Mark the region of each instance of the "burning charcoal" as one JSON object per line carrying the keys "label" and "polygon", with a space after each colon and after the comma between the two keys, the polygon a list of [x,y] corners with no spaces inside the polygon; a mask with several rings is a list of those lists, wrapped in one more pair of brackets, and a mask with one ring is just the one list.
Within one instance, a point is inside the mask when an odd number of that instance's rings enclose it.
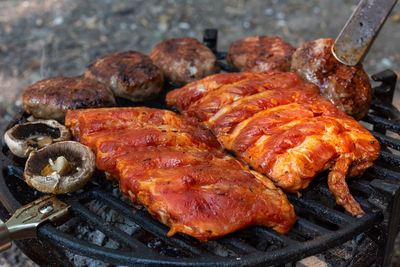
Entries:
{"label": "burning charcoal", "polygon": [[101,217],[104,221],[108,223],[113,224],[121,230],[126,233],[130,235],[132,234],[140,228],[139,226],[125,217],[121,215],[116,211],[113,209],[111,209],[107,206],[106,206],[102,203],[96,200],[92,200],[86,204],[86,207],[97,215]]}
{"label": "burning charcoal", "polygon": [[126,233],[130,235],[131,235],[135,232],[141,228],[136,224],[131,221],[127,220],[126,220],[122,223],[118,223],[117,225],[119,229],[120,229]]}
{"label": "burning charcoal", "polygon": [[84,256],[74,254],[70,253],[72,252],[66,251],[66,255],[69,259],[72,263],[73,261],[74,266],[78,266],[95,267],[104,267],[109,266],[109,265],[103,262],[89,258]]}
{"label": "burning charcoal", "polygon": [[111,239],[109,239],[105,244],[104,246],[108,248],[114,249],[118,249],[120,246],[121,245],[117,242]]}
{"label": "burning charcoal", "polygon": [[99,231],[100,230],[95,230],[94,232],[90,232],[88,235],[88,239],[94,243],[95,245],[102,246],[103,242],[105,238],[105,234]]}
{"label": "burning charcoal", "polygon": [[84,223],[80,223],[76,228],[76,232],[78,233],[77,237],[80,238],[81,238],[87,235],[90,231],[89,227],[88,226],[83,224]]}

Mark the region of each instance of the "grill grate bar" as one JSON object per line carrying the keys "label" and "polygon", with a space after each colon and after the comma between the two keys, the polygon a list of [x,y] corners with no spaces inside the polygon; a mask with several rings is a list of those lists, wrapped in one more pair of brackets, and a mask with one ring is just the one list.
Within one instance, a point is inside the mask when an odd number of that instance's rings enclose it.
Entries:
{"label": "grill grate bar", "polygon": [[399,166],[400,168],[400,158],[399,156],[386,151],[381,150],[380,155],[380,156],[379,160],[384,161],[386,163],[390,164],[390,166]]}
{"label": "grill grate bar", "polygon": [[301,243],[297,241],[290,238],[285,235],[278,234],[278,233],[272,230],[267,229],[260,226],[255,226],[251,227],[251,229],[257,236],[265,239],[266,240],[272,240],[281,244],[285,246],[298,245]]}
{"label": "grill grate bar", "polygon": [[342,225],[355,222],[357,220],[350,216],[345,214],[329,208],[313,200],[309,199],[300,198],[292,194],[288,194],[288,198],[291,203],[302,208],[303,210],[315,215],[318,215],[321,219],[333,224]]}
{"label": "grill grate bar", "polygon": [[[322,186],[318,186],[318,191],[319,191],[326,196],[328,196],[333,200],[335,201],[333,194],[330,190],[327,185],[320,185]],[[364,209],[371,209],[371,207],[369,203],[365,200],[356,196],[357,195],[353,195],[353,196],[356,200],[362,207]],[[360,189],[362,189],[361,187]],[[363,192],[362,190],[361,192]],[[353,218],[352,216],[351,218]]]}
{"label": "grill grate bar", "polygon": [[396,191],[398,190],[400,183],[399,181],[397,184],[389,183],[386,181],[379,179],[375,179],[370,182],[371,186],[372,186],[377,189],[390,195],[391,196],[395,195]]}
{"label": "grill grate bar", "polygon": [[303,218],[299,217],[297,220],[297,225],[301,231],[305,233],[310,237],[314,238],[317,236],[333,233],[329,230],[311,222]]}
{"label": "grill grate bar", "polygon": [[381,115],[388,117],[398,119],[396,118],[400,118],[400,112],[392,105],[387,105],[380,103],[379,103],[374,99],[372,99],[371,102],[371,106],[370,108],[382,114],[378,114]]}
{"label": "grill grate bar", "polygon": [[370,114],[363,118],[363,121],[365,121],[372,124],[376,127],[387,129],[400,134],[400,123],[399,125],[398,121],[393,121],[380,117]]}
{"label": "grill grate bar", "polygon": [[368,195],[375,195],[376,193],[376,191],[368,184],[370,183],[365,181],[359,180],[353,180],[350,185],[350,188],[356,190],[357,190],[364,193]]}
{"label": "grill grate bar", "polygon": [[98,216],[90,211],[79,203],[75,201],[66,201],[71,207],[71,211],[79,216],[83,217],[93,226],[97,228],[101,231],[108,236],[113,238],[136,250],[136,249],[140,249],[140,253],[148,257],[156,255],[155,253],[142,243],[135,239],[130,236],[119,229],[112,226],[106,222],[105,222]]}
{"label": "grill grate bar", "polygon": [[379,178],[392,181],[400,182],[400,174],[399,172],[390,170],[376,164],[372,166],[366,171],[366,173],[367,175],[373,178],[379,177]]}
{"label": "grill grate bar", "polygon": [[400,144],[399,140],[393,138],[377,132],[373,131],[370,132],[378,139],[378,140],[381,145],[385,145],[395,149],[399,151],[400,151]]}
{"label": "grill grate bar", "polygon": [[11,164],[6,166],[8,174],[11,175],[12,175],[19,178],[19,179],[24,180],[24,171],[16,166]]}
{"label": "grill grate bar", "polygon": [[215,241],[217,242],[224,246],[229,248],[229,249],[233,250],[239,254],[240,255],[248,254],[252,253],[259,252],[257,249],[245,242],[235,237],[224,237]]}
{"label": "grill grate bar", "polygon": [[[75,253],[80,254],[95,259],[106,262],[112,262],[116,265],[133,266],[190,266],[197,265],[190,259],[171,259],[166,265],[165,263],[167,259],[165,256],[159,255],[155,257],[148,257],[144,254],[135,255],[134,253],[126,251],[120,251],[104,247],[100,247],[64,233],[55,228],[50,224],[48,224],[38,229],[38,236],[42,239],[47,240],[55,246],[63,243],[63,248]],[[197,264],[200,266],[215,266],[215,265],[204,263],[206,264]],[[216,259],[215,257],[210,259],[211,262]],[[198,259],[199,263],[202,259]],[[182,260],[187,260],[186,262]]]}
{"label": "grill grate bar", "polygon": [[166,234],[168,232],[168,228],[152,218],[146,211],[142,211],[138,210],[132,213],[132,207],[125,203],[101,190],[93,190],[92,193],[95,198],[107,203],[111,207],[115,209],[122,214],[127,217],[131,219],[146,231],[147,231],[161,238],[165,242],[170,245],[179,247],[187,250],[193,254],[198,255],[206,255],[215,256],[214,254],[200,246],[194,245],[198,243],[198,241],[191,237],[187,237],[188,240],[183,240],[182,235],[178,235],[171,237],[167,237]]}

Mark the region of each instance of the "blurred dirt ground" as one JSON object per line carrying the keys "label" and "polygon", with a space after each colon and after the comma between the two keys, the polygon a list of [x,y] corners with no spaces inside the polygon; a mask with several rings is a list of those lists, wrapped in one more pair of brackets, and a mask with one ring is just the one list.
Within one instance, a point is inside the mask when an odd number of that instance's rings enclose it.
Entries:
{"label": "blurred dirt ground", "polygon": [[[21,107],[20,96],[23,89],[30,84],[44,78],[62,75],[80,75],[91,61],[104,55],[117,51],[132,49],[148,54],[153,46],[163,39],[169,37],[193,36],[201,40],[203,30],[207,28],[219,28],[218,50],[226,52],[231,42],[248,36],[259,35],[280,36],[297,47],[305,42],[324,37],[336,37],[357,4],[359,0],[314,0],[262,1],[258,0],[242,1],[237,0],[173,1],[140,0],[132,1],[92,0],[88,1],[78,0],[54,0],[4,1],[0,2],[0,124],[8,120]],[[369,75],[389,68],[400,74],[400,7],[398,3],[364,62],[366,71]],[[2,266],[16,266],[16,261],[8,261],[8,254],[0,254],[4,258],[0,260]],[[400,97],[396,97],[396,104],[400,107]],[[26,266],[21,255],[20,266]],[[397,90],[396,96],[400,95]]]}

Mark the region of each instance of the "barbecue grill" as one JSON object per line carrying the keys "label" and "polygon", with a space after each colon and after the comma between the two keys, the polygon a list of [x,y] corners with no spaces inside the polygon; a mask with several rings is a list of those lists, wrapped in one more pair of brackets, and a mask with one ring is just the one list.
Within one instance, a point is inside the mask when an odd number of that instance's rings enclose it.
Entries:
{"label": "barbecue grill", "polygon": [[[400,140],[391,137],[400,133],[400,113],[392,104],[397,75],[392,71],[386,70],[372,76],[372,80],[381,83],[373,89],[374,95],[370,112],[363,120],[365,126],[369,128],[382,146],[380,157],[370,169],[361,177],[348,181],[351,192],[366,212],[363,216],[356,218],[346,213],[342,207],[336,204],[334,198],[327,185],[326,173],[319,174],[307,189],[302,192],[302,197],[292,194],[288,194],[289,201],[294,205],[298,221],[287,235],[281,235],[268,228],[259,226],[249,227],[213,241],[202,243],[191,237],[179,233],[170,238],[166,236],[168,228],[154,219],[143,209],[132,204],[120,194],[115,184],[111,181],[106,180],[103,173],[97,172],[88,184],[81,190],[72,194],[60,195],[59,198],[71,206],[69,219],[57,226],[50,223],[46,223],[37,228],[37,240],[16,241],[17,245],[32,259],[40,264],[48,265],[67,266],[72,264],[66,260],[66,252],[82,255],[114,265],[211,266],[262,266],[287,264],[327,250],[353,239],[359,249],[350,262],[351,266],[363,266],[373,264],[384,266],[389,266],[395,238],[398,232],[400,216]],[[20,207],[43,195],[26,185],[23,178],[24,160],[14,157],[3,141],[0,156],[0,200],[4,207],[0,207],[0,218],[5,220]],[[228,72],[234,71],[223,61],[227,53],[217,52],[217,30],[205,30],[204,42],[216,55],[220,62],[222,69]],[[128,221],[134,226],[132,231],[127,231],[89,207],[94,202]],[[164,101],[166,93],[174,88],[168,85],[158,99],[138,104],[134,104],[122,99],[117,100],[119,106],[146,106],[160,108],[168,108]],[[95,244],[76,232],[81,225],[103,234],[103,241]],[[17,123],[24,123],[28,115],[20,113],[2,132]],[[103,245],[111,242],[113,246]]]}

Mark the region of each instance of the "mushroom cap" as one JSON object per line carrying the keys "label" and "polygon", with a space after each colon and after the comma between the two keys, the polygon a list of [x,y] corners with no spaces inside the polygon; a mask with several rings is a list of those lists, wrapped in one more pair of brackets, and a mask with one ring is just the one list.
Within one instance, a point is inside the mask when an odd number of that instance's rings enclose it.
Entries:
{"label": "mushroom cap", "polygon": [[[55,143],[36,151],[34,151],[30,154],[25,166],[24,175],[26,183],[39,191],[46,193],[61,194],[69,193],[78,190],[84,186],[92,175],[95,169],[95,154],[86,146],[74,141],[64,141],[62,142]],[[59,156],[64,156],[74,167],[69,172],[64,175],[54,173],[48,176],[41,176],[41,170],[49,163],[49,159],[56,160]]]}
{"label": "mushroom cap", "polygon": [[36,120],[38,121],[29,122],[22,124],[18,124],[7,130],[4,136],[4,139],[10,150],[13,154],[17,156],[22,158],[26,158],[31,152],[37,150],[38,148],[28,142],[26,139],[36,134],[38,134],[52,138],[52,143],[69,140],[71,139],[71,135],[67,127],[61,124],[54,120]]}

